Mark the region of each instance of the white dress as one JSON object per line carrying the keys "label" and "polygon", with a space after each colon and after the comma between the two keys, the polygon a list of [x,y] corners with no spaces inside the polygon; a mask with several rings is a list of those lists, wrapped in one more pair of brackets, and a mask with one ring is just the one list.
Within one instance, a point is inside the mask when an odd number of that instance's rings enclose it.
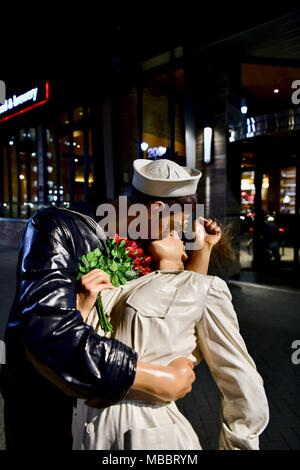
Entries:
{"label": "white dress", "polygon": [[[268,405],[262,380],[239,332],[238,322],[231,300],[231,295],[225,282],[218,277],[206,276],[188,271],[156,271],[116,289],[102,292],[103,303],[114,325],[114,337],[131,347],[137,352],[140,361],[155,364],[166,365],[176,358],[182,356],[189,357],[194,363],[198,363],[204,358],[221,392],[221,422],[220,449],[259,449],[258,437],[268,423]],[[202,449],[197,436],[190,424],[180,412],[174,402],[153,405],[138,401],[126,400],[104,409],[96,409],[87,406],[84,400],[79,399],[73,416],[73,449],[92,450],[132,449],[157,450],[191,450]],[[97,315],[94,309],[89,315],[88,322],[97,329]]]}

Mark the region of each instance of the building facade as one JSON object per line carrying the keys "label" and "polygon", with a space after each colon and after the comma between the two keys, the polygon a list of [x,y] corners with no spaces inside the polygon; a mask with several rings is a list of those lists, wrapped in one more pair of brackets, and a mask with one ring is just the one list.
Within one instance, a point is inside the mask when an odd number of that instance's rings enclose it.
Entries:
{"label": "building facade", "polygon": [[[231,226],[239,250],[242,267],[258,265],[266,253],[276,261],[277,247],[280,262],[289,263],[299,269],[299,246],[298,237],[300,210],[300,157],[299,153],[300,121],[300,56],[297,50],[287,54],[281,41],[262,51],[257,36],[261,29],[257,28],[255,33],[245,33],[204,49],[182,46],[166,50],[155,56],[127,64],[122,59],[116,60],[107,74],[107,87],[100,86],[98,80],[47,80],[7,82],[7,101],[0,108],[0,216],[4,219],[29,217],[39,208],[55,205],[95,214],[95,207],[102,202],[112,200],[122,193],[132,176],[132,161],[137,158],[169,158],[180,164],[200,168],[203,174],[199,187],[199,201],[205,204],[205,214]],[[282,27],[290,28],[291,22],[300,23],[299,15],[292,18],[289,15],[278,22]],[[279,24],[273,21],[261,30],[271,38]],[[249,47],[252,37],[257,49]]]}

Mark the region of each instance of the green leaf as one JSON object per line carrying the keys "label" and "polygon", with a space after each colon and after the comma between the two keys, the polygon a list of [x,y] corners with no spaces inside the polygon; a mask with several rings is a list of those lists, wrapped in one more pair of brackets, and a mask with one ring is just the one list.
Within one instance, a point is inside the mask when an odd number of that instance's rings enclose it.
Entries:
{"label": "green leaf", "polygon": [[125,276],[127,280],[130,280],[138,278],[138,273],[136,271],[132,270],[128,270],[125,272]]}
{"label": "green leaf", "polygon": [[97,247],[94,251],[94,253],[97,257],[101,257],[102,255],[102,253],[100,249],[98,248]]}
{"label": "green leaf", "polygon": [[120,283],[124,285],[125,284],[127,283],[127,279],[121,275],[122,276],[119,276]]}
{"label": "green leaf", "polygon": [[118,265],[114,260],[110,265],[110,269],[114,272],[116,272],[118,269]]}
{"label": "green leaf", "polygon": [[86,256],[84,255],[83,255],[81,260],[82,262],[86,267],[87,268],[89,268],[89,262]]}
{"label": "green leaf", "polygon": [[88,252],[86,255],[86,258],[88,262],[91,262],[94,256],[92,252]]}
{"label": "green leaf", "polygon": [[126,246],[126,241],[124,240],[122,240],[119,245],[120,248],[122,248]]}
{"label": "green leaf", "polygon": [[114,287],[118,287],[120,285],[118,277],[116,274],[112,274],[111,277],[111,283],[112,283]]}

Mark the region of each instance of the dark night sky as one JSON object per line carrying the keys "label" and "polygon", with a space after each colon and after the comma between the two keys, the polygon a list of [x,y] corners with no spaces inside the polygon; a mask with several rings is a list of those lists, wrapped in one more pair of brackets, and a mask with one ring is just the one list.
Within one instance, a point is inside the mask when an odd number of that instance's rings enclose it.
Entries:
{"label": "dark night sky", "polygon": [[35,15],[30,15],[29,5],[17,5],[18,14],[6,11],[7,4],[2,7],[1,36],[1,77],[44,76],[65,77],[90,76],[114,58],[121,57],[124,61],[134,62],[138,59],[145,59],[172,47],[191,44],[195,47],[202,47],[209,44],[292,11],[300,7],[286,2],[278,6],[268,4],[262,9],[263,2],[245,1],[221,3],[212,0],[206,3],[198,0],[187,0],[183,2],[161,2],[115,2],[108,4],[102,2],[85,2],[81,4],[50,3],[46,5],[39,3],[35,10]]}

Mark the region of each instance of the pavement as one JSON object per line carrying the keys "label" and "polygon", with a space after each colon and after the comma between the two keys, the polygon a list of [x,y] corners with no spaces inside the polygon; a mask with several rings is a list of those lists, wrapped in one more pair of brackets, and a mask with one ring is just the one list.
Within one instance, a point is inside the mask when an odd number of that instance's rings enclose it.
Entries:
{"label": "pavement", "polygon": [[[300,291],[291,289],[259,285],[250,285],[235,282],[229,284],[240,325],[240,331],[264,381],[270,409],[270,422],[260,440],[261,449],[268,450],[277,450],[300,449],[300,410],[299,406],[300,386],[300,365],[294,365],[291,360],[292,350],[291,345],[295,339],[300,340]],[[205,364],[201,364],[197,371],[197,379],[191,394],[180,402],[180,407],[188,419],[192,422],[202,444],[205,449],[216,449],[218,440],[219,414],[219,408],[220,402],[217,389]]]}
{"label": "pavement", "polygon": [[[15,249],[0,246],[0,303],[1,307],[0,322],[0,340],[3,340],[5,328],[10,308],[14,297],[15,289],[15,281],[17,258],[17,250]],[[0,392],[0,450],[5,449],[5,444],[3,422],[3,400]]]}
{"label": "pavement", "polygon": [[[233,301],[238,317],[242,335],[264,381],[270,408],[270,423],[260,438],[261,449],[268,450],[277,450],[300,449],[300,410],[299,406],[300,384],[300,365],[293,365],[291,358],[293,350],[291,346],[293,341],[300,338],[300,290],[295,286],[291,288],[289,282],[275,283],[270,278],[265,282],[258,284],[255,276],[248,274],[228,283],[233,296]],[[194,384],[192,393],[178,402],[178,406],[190,421],[198,435],[203,449],[217,449],[218,443],[219,421],[219,409],[220,403],[218,390],[205,364],[203,362],[197,369],[197,378]],[[14,294],[15,284],[15,270],[17,255],[15,250],[0,247],[0,298],[1,306],[0,327],[3,329]],[[4,449],[3,420],[3,404],[0,399],[0,449]],[[0,339],[2,335],[0,328]]]}

